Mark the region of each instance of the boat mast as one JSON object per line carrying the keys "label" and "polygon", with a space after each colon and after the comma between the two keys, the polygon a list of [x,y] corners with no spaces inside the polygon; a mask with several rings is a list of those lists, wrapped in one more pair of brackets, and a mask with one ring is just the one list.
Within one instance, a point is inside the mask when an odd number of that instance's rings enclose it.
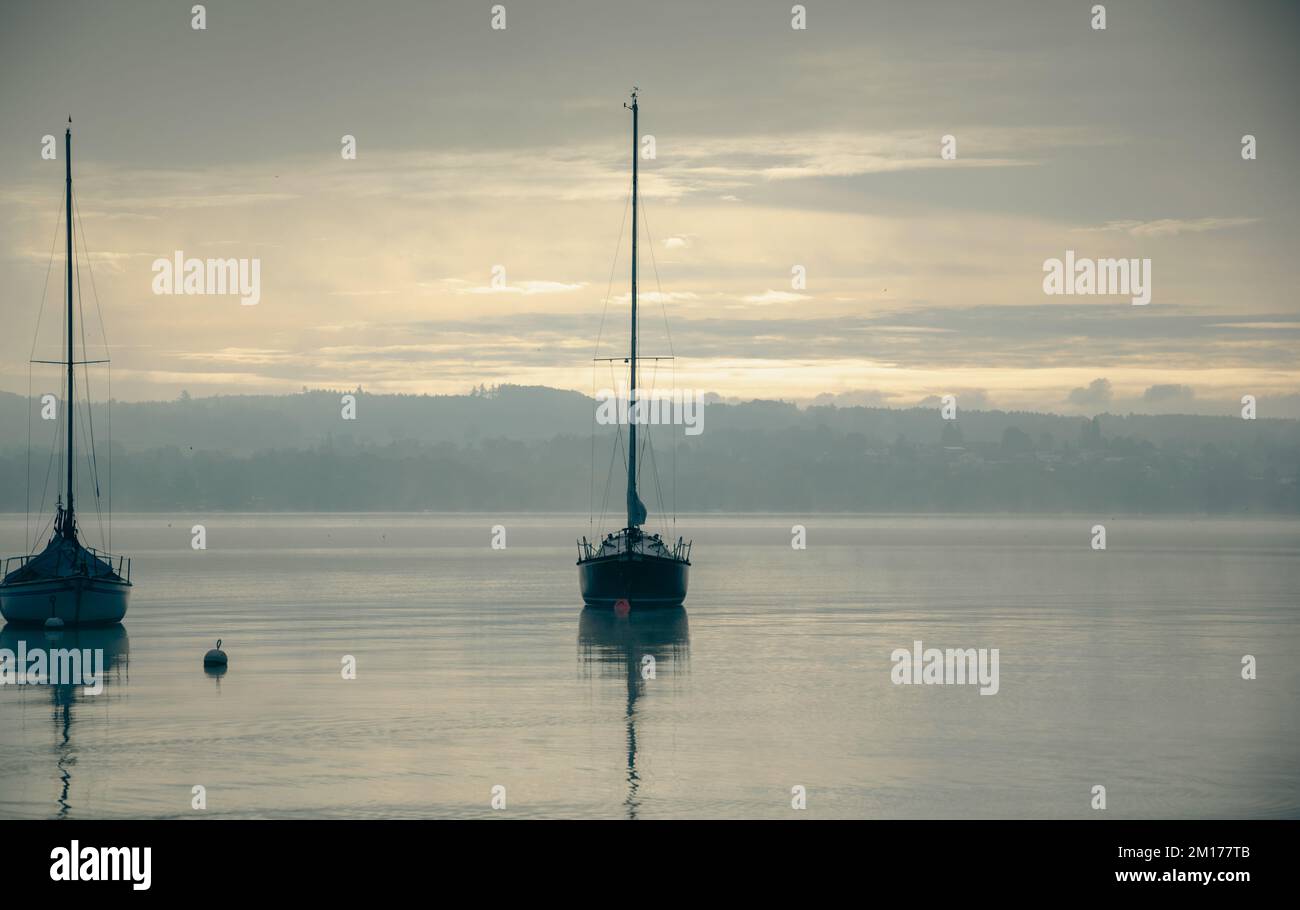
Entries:
{"label": "boat mast", "polygon": [[632,174],[632,222],[631,290],[630,392],[629,397],[629,444],[627,490],[627,526],[630,530],[640,525],[642,511],[636,489],[636,466],[637,444],[636,419],[637,359],[637,245],[638,147],[638,90],[634,87],[631,97],[630,109],[633,117]]}
{"label": "boat mast", "polygon": [[74,496],[73,492],[74,470],[74,404],[73,295],[73,235],[72,220],[73,216],[71,162],[71,133],[69,116],[65,137],[66,200],[67,336],[67,396],[64,416],[67,426],[66,456],[67,460],[66,479],[67,506],[62,525],[62,536],[66,539],[75,539]]}

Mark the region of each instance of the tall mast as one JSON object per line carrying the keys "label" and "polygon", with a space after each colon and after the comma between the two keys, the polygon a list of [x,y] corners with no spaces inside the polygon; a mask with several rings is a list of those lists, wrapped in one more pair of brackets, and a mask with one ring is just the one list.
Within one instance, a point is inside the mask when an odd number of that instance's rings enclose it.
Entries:
{"label": "tall mast", "polygon": [[74,450],[74,403],[73,294],[73,234],[72,221],[73,215],[71,161],[71,117],[65,134],[66,198],[66,257],[67,279],[67,394],[64,417],[67,427],[66,458],[67,462],[66,477],[67,508],[62,523],[63,538],[75,539],[74,500],[73,486],[75,457]]}
{"label": "tall mast", "polygon": [[639,147],[637,90],[634,86],[631,97],[631,108],[633,120],[632,169],[632,220],[631,295],[630,391],[629,396],[629,442],[627,494],[628,529],[641,525],[643,510],[636,491],[636,466],[637,444],[636,413],[637,366],[637,235],[638,159]]}

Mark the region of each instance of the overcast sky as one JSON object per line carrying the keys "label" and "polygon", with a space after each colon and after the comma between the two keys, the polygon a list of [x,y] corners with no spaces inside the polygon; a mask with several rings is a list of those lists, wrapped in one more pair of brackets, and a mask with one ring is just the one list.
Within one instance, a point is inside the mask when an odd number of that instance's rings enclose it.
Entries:
{"label": "overcast sky", "polygon": [[[629,87],[640,85],[643,132],[655,136],[656,158],[642,161],[644,352],[676,355],[676,384],[738,398],[812,399],[821,394],[904,407],[946,393],[971,406],[1062,411],[1235,411],[1243,393],[1260,398],[1260,416],[1298,416],[1300,315],[1296,292],[1300,3],[1112,2],[1104,32],[1091,28],[1093,2],[807,2],[807,29],[791,29],[791,2],[506,2],[506,29],[491,29],[491,2],[210,2],[205,30],[191,29],[191,2],[4,2],[0,18],[0,388],[26,394],[29,359],[63,196],[63,122],[72,114],[77,198],[113,357],[113,394],[130,399],[362,386],[371,391],[455,392],[506,381],[590,390],[610,382],[591,367],[614,268],[599,357],[617,353],[626,340],[628,235],[618,250],[630,169]],[[1069,250],[1081,257],[1151,258],[1151,304],[1133,307],[1128,296],[1046,296],[1042,263]],[[235,296],[155,296],[151,263],[181,251],[194,258],[259,258],[261,303],[243,307]],[[35,356],[57,356],[61,271],[54,260]],[[44,135],[58,135],[59,160],[41,160]],[[1242,135],[1257,136],[1258,160],[1242,160]],[[55,384],[50,368],[36,367],[33,391]],[[356,136],[357,160],[340,156],[343,135]],[[956,160],[940,158],[942,136],[956,137]],[[792,266],[806,267],[807,288],[791,288]],[[97,355],[98,318],[86,333]],[[507,286],[490,285],[499,264]]]}

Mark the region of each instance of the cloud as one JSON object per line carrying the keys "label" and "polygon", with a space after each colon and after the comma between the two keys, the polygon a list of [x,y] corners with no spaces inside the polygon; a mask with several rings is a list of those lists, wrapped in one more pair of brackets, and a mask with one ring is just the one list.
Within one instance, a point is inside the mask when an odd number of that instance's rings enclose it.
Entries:
{"label": "cloud", "polygon": [[210,352],[179,352],[173,355],[180,360],[220,364],[229,366],[266,365],[288,362],[308,363],[307,358],[299,354],[279,349],[235,348],[226,348]]}
{"label": "cloud", "polygon": [[[127,266],[132,259],[153,258],[152,254],[143,252],[120,252],[100,250],[90,250],[88,256],[79,250],[77,260],[79,265],[87,262],[92,269],[100,273],[122,274]],[[52,254],[62,260],[62,248],[61,244],[54,253],[49,249],[42,251],[34,249],[18,249],[15,254],[16,258],[48,266],[52,259]]]}
{"label": "cloud", "polygon": [[1008,127],[960,129],[968,148],[979,148],[979,154],[964,155],[955,160],[941,160],[935,135],[929,130],[814,130],[791,133],[684,138],[673,146],[672,164],[663,164],[657,173],[666,176],[683,189],[731,188],[759,183],[816,178],[841,178],[929,168],[974,168],[1031,166],[1037,164],[1037,153],[1069,143],[1097,143],[1105,139],[1075,128]]}
{"label": "cloud", "polygon": [[1278,330],[1291,330],[1300,329],[1300,321],[1287,322],[1279,321],[1253,321],[1251,322],[1231,322],[1215,323],[1209,327],[1216,328],[1226,328],[1267,331]]}
{"label": "cloud", "polygon": [[1097,378],[1086,387],[1075,388],[1068,394],[1067,403],[1085,407],[1103,407],[1111,401],[1113,394],[1110,381],[1105,378]]}
{"label": "cloud", "polygon": [[1143,401],[1152,404],[1158,404],[1180,402],[1188,402],[1195,398],[1195,392],[1190,386],[1179,384],[1158,384],[1148,387],[1143,394]]}
{"label": "cloud", "polygon": [[958,408],[974,410],[988,410],[992,406],[987,391],[982,389],[954,389],[941,395],[935,394],[929,395],[923,398],[917,403],[916,407],[938,407],[942,405],[944,395],[951,395],[955,397]]}
{"label": "cloud", "polygon": [[1122,232],[1139,237],[1155,237],[1174,236],[1185,233],[1200,233],[1243,226],[1257,222],[1259,218],[1247,217],[1204,217],[1192,219],[1161,219],[1148,221],[1130,220],[1111,221],[1098,228],[1091,228],[1085,230]]}
{"label": "cloud", "polygon": [[811,299],[808,295],[768,289],[763,294],[749,295],[742,298],[744,302],[761,305],[780,303],[787,303]]}
{"label": "cloud", "polygon": [[815,406],[857,407],[887,407],[891,398],[896,397],[896,393],[872,389],[863,389],[832,393],[822,393],[813,398],[808,404]]}
{"label": "cloud", "polygon": [[[623,200],[627,195],[627,164],[621,155],[611,155],[615,141],[598,141],[559,146],[534,145],[512,148],[450,148],[435,150],[372,152],[366,164],[340,170],[336,164],[322,164],[318,157],[286,156],[198,168],[119,168],[93,175],[94,196],[86,199],[95,211],[140,213],[140,217],[172,219],[197,210],[246,208],[283,211],[283,203],[328,198],[397,198],[419,202],[473,199],[495,205],[518,199],[561,201]],[[935,137],[927,130],[850,130],[824,129],[722,135],[699,133],[674,141],[671,152],[642,174],[642,199],[678,200],[697,193],[726,202],[740,202],[739,190],[791,181],[852,177],[933,168],[979,168],[1035,165],[1035,155],[1082,131],[1015,128],[964,132],[982,153],[944,162],[938,158]],[[49,205],[45,184],[24,183],[6,189],[0,199],[36,210]]]}
{"label": "cloud", "polygon": [[569,292],[579,290],[585,286],[585,282],[573,283],[539,280],[532,280],[512,283],[500,286],[480,286],[457,289],[456,293],[463,294],[488,295],[495,294],[519,294],[527,296]]}
{"label": "cloud", "polygon": [[[640,291],[637,296],[640,303],[674,303],[698,300],[699,295],[693,292],[683,291],[662,292],[656,291]],[[612,299],[618,303],[629,303],[632,295],[628,291]]]}

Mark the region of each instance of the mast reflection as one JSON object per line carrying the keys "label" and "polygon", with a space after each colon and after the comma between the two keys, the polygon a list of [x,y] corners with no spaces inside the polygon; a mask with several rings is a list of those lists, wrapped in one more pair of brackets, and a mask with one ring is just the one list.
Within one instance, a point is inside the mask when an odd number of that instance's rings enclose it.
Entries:
{"label": "mast reflection", "polygon": [[653,681],[662,680],[662,674],[689,667],[689,627],[686,610],[682,607],[637,611],[621,615],[609,609],[586,607],[581,612],[579,624],[579,662],[584,675],[606,678],[623,677],[626,682],[625,732],[626,742],[626,778],[629,791],[624,803],[629,820],[638,817],[640,777],[637,767],[638,744],[636,703]]}
{"label": "mast reflection", "polygon": [[124,678],[129,678],[129,638],[124,626],[115,624],[103,628],[84,627],[50,631],[6,625],[0,632],[0,649],[14,655],[39,651],[48,653],[62,649],[85,651],[103,650],[103,691],[96,695],[86,695],[83,684],[62,682],[53,685],[46,682],[4,687],[19,691],[47,689],[51,702],[51,722],[55,735],[54,749],[59,787],[55,817],[66,818],[71,812],[70,794],[72,785],[72,774],[77,762],[77,751],[73,738],[73,730],[79,703],[111,698],[110,685],[120,685]]}

